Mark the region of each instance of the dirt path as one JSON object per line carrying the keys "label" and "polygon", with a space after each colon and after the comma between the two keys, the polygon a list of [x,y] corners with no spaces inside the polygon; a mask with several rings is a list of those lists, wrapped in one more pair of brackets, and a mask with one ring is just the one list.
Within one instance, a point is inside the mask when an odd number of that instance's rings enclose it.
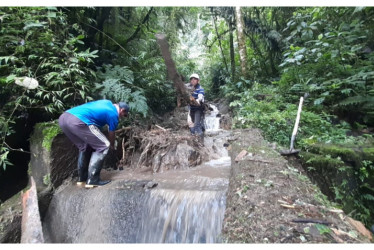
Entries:
{"label": "dirt path", "polygon": [[[259,130],[253,129],[233,131],[233,136],[230,140],[229,152],[232,160],[232,172],[227,199],[225,217],[223,225],[223,234],[224,242],[233,243],[313,243],[322,242],[326,243],[345,242],[354,243],[370,241],[356,230],[349,222],[349,218],[340,210],[332,206],[320,191],[318,187],[312,184],[297,161],[292,159],[288,161],[277,153],[262,137]],[[235,159],[243,149],[248,152],[241,160],[235,161]]]}

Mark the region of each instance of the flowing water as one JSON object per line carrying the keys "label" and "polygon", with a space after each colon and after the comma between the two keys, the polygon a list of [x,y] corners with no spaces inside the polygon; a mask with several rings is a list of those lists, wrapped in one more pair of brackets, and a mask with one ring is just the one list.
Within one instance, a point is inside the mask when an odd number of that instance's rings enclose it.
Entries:
{"label": "flowing water", "polygon": [[219,129],[219,112],[216,106],[214,105],[210,105],[210,108],[212,108],[212,110],[209,115],[206,115],[205,118],[205,127],[207,132],[214,131],[218,131]]}
{"label": "flowing water", "polygon": [[[215,158],[199,166],[185,170],[173,170],[155,174],[136,171],[113,171],[102,174],[109,176],[113,181],[106,186],[89,190],[71,185],[67,185],[56,192],[43,223],[43,229],[46,242],[99,243],[215,243],[221,241],[220,236],[225,209],[226,197],[229,181],[231,159],[223,145],[230,133],[226,131],[220,131],[215,134],[207,135],[205,139],[205,147],[215,148]],[[207,127],[207,132],[217,132],[216,121],[208,117],[216,118],[217,113],[212,112],[206,118],[207,124],[214,124]]]}

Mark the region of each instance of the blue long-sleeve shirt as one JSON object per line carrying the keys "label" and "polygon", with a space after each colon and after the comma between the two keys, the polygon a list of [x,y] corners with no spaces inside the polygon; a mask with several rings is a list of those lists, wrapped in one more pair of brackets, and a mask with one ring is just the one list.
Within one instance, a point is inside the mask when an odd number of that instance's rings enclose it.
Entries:
{"label": "blue long-sleeve shirt", "polygon": [[119,120],[119,115],[117,110],[113,103],[109,100],[97,100],[99,101],[94,101],[83,104],[79,106],[74,107],[66,111],[67,112],[75,116],[83,122],[88,125],[94,125],[98,127],[101,127],[105,125],[109,125],[109,131],[114,131],[117,127]]}
{"label": "blue long-sleeve shirt", "polygon": [[[201,94],[205,97],[204,87],[203,89],[200,84],[197,84],[194,89],[194,92],[191,94],[194,98],[196,100],[198,99],[198,95]],[[190,105],[190,110],[203,110],[203,106],[201,105],[200,106]],[[204,99],[203,100],[201,103],[202,104],[204,101]]]}

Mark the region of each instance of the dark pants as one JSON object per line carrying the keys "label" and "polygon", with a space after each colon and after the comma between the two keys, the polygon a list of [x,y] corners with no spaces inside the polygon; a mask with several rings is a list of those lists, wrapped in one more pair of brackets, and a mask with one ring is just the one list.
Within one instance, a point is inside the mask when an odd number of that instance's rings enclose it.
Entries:
{"label": "dark pants", "polygon": [[79,151],[83,152],[90,148],[97,152],[102,152],[106,154],[109,148],[110,144],[109,140],[106,137],[96,126],[92,125],[88,126],[75,116],[69,113],[65,112],[59,117],[59,125],[64,133],[72,142],[74,144],[78,147]]}
{"label": "dark pants", "polygon": [[190,129],[192,134],[202,135],[203,133],[203,125],[204,117],[203,110],[190,110],[190,114],[192,122],[194,123],[194,127],[193,127]]}

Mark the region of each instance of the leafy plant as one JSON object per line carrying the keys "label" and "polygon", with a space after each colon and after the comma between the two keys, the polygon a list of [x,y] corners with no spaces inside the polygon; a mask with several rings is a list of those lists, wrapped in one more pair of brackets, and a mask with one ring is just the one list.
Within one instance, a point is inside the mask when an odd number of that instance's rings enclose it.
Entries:
{"label": "leafy plant", "polygon": [[[351,123],[358,120],[369,125],[374,123],[372,110],[373,104],[373,57],[370,47],[370,39],[372,31],[372,22],[370,17],[374,16],[373,8],[303,8],[295,12],[292,19],[288,22],[285,31],[291,32],[286,39],[287,48],[283,55],[285,60],[280,65],[283,69],[282,77],[278,83],[283,89],[285,95],[291,97],[290,95],[309,93],[315,107],[313,109],[317,111],[326,110],[347,118]],[[358,111],[353,115],[349,113],[352,107]]]}
{"label": "leafy plant", "polygon": [[[66,14],[54,7],[1,7],[0,12],[1,17],[0,42],[0,115],[6,119],[0,120],[2,131],[0,142],[2,146],[0,164],[10,164],[5,159],[8,151],[12,150],[5,142],[7,136],[14,132],[11,127],[18,115],[22,112],[27,114],[30,109],[37,109],[53,117],[70,107],[91,100],[91,80],[95,78],[95,73],[91,68],[93,64],[93,58],[97,57],[96,52],[88,49],[80,50],[83,44],[84,33],[78,24],[69,24],[66,19]],[[27,89],[14,85],[20,77],[25,80],[26,76],[40,83],[36,89]]]}
{"label": "leafy plant", "polygon": [[96,87],[100,95],[104,98],[109,99],[115,102],[126,101],[129,105],[131,110],[140,113],[145,117],[147,117],[148,107],[144,93],[142,89],[138,87],[133,84],[134,79],[133,72],[127,67],[121,67],[117,65],[113,67],[112,65],[104,65],[103,70],[98,72],[98,77],[104,81],[101,83],[96,83]]}

